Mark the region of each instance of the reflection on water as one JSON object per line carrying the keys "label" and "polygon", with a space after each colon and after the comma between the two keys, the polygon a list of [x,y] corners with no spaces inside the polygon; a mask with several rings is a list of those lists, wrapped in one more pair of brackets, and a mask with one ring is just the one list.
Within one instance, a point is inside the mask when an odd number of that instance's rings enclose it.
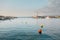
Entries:
{"label": "reflection on water", "polygon": [[[60,40],[60,30],[59,32],[60,28],[60,19],[38,19],[38,20],[31,18],[19,18],[17,19],[12,20],[2,21],[0,23],[0,40]],[[40,28],[40,24],[44,24],[43,31],[44,32],[40,35],[38,32],[38,31]]]}

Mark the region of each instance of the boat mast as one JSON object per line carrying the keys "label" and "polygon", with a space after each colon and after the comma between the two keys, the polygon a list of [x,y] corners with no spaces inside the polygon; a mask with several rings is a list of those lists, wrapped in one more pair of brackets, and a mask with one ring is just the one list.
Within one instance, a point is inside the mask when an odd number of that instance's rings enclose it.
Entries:
{"label": "boat mast", "polygon": [[37,20],[37,26],[38,24],[38,12],[36,12],[36,18],[37,16],[36,22]]}

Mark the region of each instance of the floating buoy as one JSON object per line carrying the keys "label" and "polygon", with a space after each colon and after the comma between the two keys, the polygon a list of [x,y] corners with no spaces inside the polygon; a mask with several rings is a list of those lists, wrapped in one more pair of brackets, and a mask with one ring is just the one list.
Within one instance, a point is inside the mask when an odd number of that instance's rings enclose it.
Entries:
{"label": "floating buoy", "polygon": [[41,28],[45,27],[43,26],[45,25],[41,24]]}
{"label": "floating buoy", "polygon": [[41,34],[42,33],[42,29],[38,30],[38,33]]}

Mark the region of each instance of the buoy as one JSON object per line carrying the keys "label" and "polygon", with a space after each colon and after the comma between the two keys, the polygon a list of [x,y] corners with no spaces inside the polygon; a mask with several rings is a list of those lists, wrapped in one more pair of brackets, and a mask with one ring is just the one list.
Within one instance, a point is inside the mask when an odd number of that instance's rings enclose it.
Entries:
{"label": "buoy", "polygon": [[42,33],[42,29],[41,29],[39,30],[38,31],[40,35]]}
{"label": "buoy", "polygon": [[45,25],[41,24],[41,28],[45,27],[43,26]]}

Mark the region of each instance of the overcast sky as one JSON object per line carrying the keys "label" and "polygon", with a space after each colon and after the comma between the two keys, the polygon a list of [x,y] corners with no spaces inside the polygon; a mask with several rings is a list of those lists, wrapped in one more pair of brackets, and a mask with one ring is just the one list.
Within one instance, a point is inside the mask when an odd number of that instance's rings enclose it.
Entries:
{"label": "overcast sky", "polygon": [[11,16],[33,16],[33,15],[37,13],[35,12],[38,12],[40,16],[41,15],[60,15],[60,0],[52,0],[54,1],[50,0],[0,0],[0,15]]}
{"label": "overcast sky", "polygon": [[42,12],[42,15],[47,15],[56,16],[60,16],[60,0],[48,0],[49,3],[47,4],[49,5],[41,9],[36,10],[39,12],[40,15]]}

